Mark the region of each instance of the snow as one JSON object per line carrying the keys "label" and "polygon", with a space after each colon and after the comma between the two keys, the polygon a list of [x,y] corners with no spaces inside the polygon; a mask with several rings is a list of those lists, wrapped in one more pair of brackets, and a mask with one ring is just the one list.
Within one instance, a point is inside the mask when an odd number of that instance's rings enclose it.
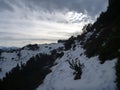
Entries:
{"label": "snow", "polygon": [[89,37],[90,39],[90,36],[94,33],[92,32],[88,32],[85,36],[85,43]]}
{"label": "snow", "polygon": [[[115,72],[114,68],[116,61],[116,59],[115,59],[111,61],[107,61],[103,64],[100,64],[98,57],[87,58],[84,54],[80,56],[80,54],[84,52],[84,50],[82,48],[78,47],[77,46],[75,50],[64,51],[64,56],[61,58],[56,60],[57,65],[52,67],[51,69],[52,71],[51,73],[47,75],[42,85],[41,85],[36,89],[39,90],[115,90],[116,87],[114,82],[115,80]],[[74,77],[73,72],[74,72],[69,66],[68,62],[66,60],[70,59],[69,60],[75,59],[80,60],[81,64],[84,64],[84,68],[81,70],[83,71],[82,76],[80,80],[74,80]]]}
{"label": "snow", "polygon": [[26,50],[28,49],[26,48],[20,51],[21,55],[20,59],[19,57],[18,57],[16,52],[11,53],[9,52],[4,52],[1,54],[1,58],[2,56],[3,58],[4,59],[0,60],[0,67],[2,70],[0,73],[0,78],[3,79],[1,78],[5,77],[6,72],[8,72],[12,70],[12,68],[16,67],[17,63],[18,64],[20,65],[22,61],[22,63],[26,63],[31,57],[36,55],[37,54],[41,53],[46,54],[50,54],[50,50],[51,51],[60,47],[63,47],[63,44],[61,43],[55,44],[57,43],[52,43],[54,44],[45,44],[39,45],[39,49],[34,51],[30,50]]}
{"label": "snow", "polygon": [[[78,44],[76,41],[76,47],[67,51],[63,51],[64,53],[64,55],[60,58],[59,58],[54,62],[57,64],[52,67],[51,68],[52,72],[48,74],[45,78],[43,82],[37,89],[38,90],[115,90],[116,86],[114,81],[115,81],[116,76],[114,67],[117,60],[116,59],[107,61],[103,64],[100,64],[100,62],[98,56],[93,57],[91,58],[87,58],[84,54],[84,49],[79,45],[79,41]],[[11,71],[11,69],[15,67],[16,65],[22,63],[20,62],[25,63],[33,56],[40,53],[51,54],[50,52],[55,49],[60,48],[58,47],[63,47],[63,44],[61,43],[57,43],[59,44],[47,44],[39,45],[39,49],[33,51],[26,48],[20,51],[21,55],[20,59],[19,57],[18,57],[16,52],[11,52],[13,53],[7,52],[3,52],[0,56],[5,58],[2,60],[0,60],[0,68],[2,68],[2,70],[0,73],[0,78],[1,78],[5,77],[5,73]],[[76,60],[80,61],[81,64],[84,64],[84,66],[82,70],[82,74],[81,79],[77,80],[74,80],[74,76],[73,74],[74,70],[73,70],[68,66],[70,66],[67,60]],[[90,37],[91,33],[90,33],[86,36]]]}

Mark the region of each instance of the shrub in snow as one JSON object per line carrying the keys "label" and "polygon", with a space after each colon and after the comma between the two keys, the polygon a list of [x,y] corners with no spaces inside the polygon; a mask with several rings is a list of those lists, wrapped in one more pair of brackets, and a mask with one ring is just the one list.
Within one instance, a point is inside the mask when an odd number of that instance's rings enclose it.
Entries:
{"label": "shrub in snow", "polygon": [[2,57],[1,53],[2,55],[2,50],[0,50],[0,60],[3,60],[5,58],[3,57]]}
{"label": "shrub in snow", "polygon": [[0,55],[0,61],[3,61],[4,57],[1,57]]}
{"label": "shrub in snow", "polygon": [[1,48],[0,51],[0,57],[2,53],[2,52]]}
{"label": "shrub in snow", "polygon": [[0,68],[0,73],[2,70],[2,68]]}
{"label": "shrub in snow", "polygon": [[70,68],[74,70],[76,72],[72,73],[75,74],[74,80],[81,79],[82,72],[82,68],[85,66],[79,62],[81,61],[75,60],[70,60],[72,61],[68,60],[67,60],[70,66]]}
{"label": "shrub in snow", "polygon": [[21,57],[21,53],[22,52],[18,51],[17,55],[20,60]]}
{"label": "shrub in snow", "polygon": [[71,37],[67,40],[66,41],[64,44],[65,48],[65,50],[67,50],[71,49],[73,44],[75,44],[75,37],[73,36]]}
{"label": "shrub in snow", "polygon": [[60,51],[63,49],[60,50],[59,48],[51,51],[51,55],[54,59],[61,58],[64,54],[65,53]]}
{"label": "shrub in snow", "polygon": [[66,40],[58,40],[58,43],[65,43]]}
{"label": "shrub in snow", "polygon": [[39,49],[39,46],[36,44],[30,44],[26,46],[21,49],[27,48],[29,50],[34,50],[32,51],[37,50]]}
{"label": "shrub in snow", "polygon": [[0,90],[34,90],[41,84],[42,84],[44,79],[47,74],[51,72],[50,67],[53,66],[54,61],[55,61],[52,57],[51,55],[43,54],[38,54],[35,56],[31,57],[29,61],[25,64],[22,64],[22,61],[20,67],[18,63],[17,66],[13,68],[10,72],[6,73],[6,76],[2,79],[0,79]]}
{"label": "shrub in snow", "polygon": [[86,25],[85,25],[82,30],[84,32],[82,33],[88,32],[92,30],[92,24],[90,23]]}
{"label": "shrub in snow", "polygon": [[60,47],[56,50],[61,51],[65,50],[64,49],[63,47]]}
{"label": "shrub in snow", "polygon": [[57,58],[61,58],[64,54],[62,51],[61,53],[57,53],[56,56]]}

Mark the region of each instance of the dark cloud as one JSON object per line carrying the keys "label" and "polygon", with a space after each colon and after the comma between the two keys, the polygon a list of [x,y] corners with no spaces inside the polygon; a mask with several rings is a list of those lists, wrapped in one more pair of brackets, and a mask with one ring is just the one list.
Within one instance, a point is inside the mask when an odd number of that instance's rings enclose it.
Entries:
{"label": "dark cloud", "polygon": [[32,10],[37,8],[38,9],[44,9],[51,12],[52,11],[57,10],[61,11],[62,10],[67,9],[71,11],[84,12],[85,10],[87,11],[89,15],[95,15],[99,13],[100,12],[102,11],[100,10],[105,10],[107,5],[108,0],[18,0],[20,1],[16,0],[1,0],[0,2],[0,6],[1,10],[3,9],[7,10],[5,9],[11,10],[14,8],[10,7],[11,6],[7,3],[5,2],[9,1],[14,4],[15,4],[20,7],[22,7],[20,3],[23,3],[24,4]]}
{"label": "dark cloud", "polygon": [[0,0],[0,11],[7,10],[13,11],[12,10],[14,9],[12,7],[3,0]]}
{"label": "dark cloud", "polygon": [[106,9],[108,0],[0,0],[0,45],[14,46],[15,45],[22,46],[31,43],[38,43],[54,42],[58,40],[59,39],[66,39],[73,34],[77,34],[74,32],[80,33],[82,32],[82,28],[85,24],[92,23],[95,19],[95,17],[93,16],[99,15],[100,12]]}

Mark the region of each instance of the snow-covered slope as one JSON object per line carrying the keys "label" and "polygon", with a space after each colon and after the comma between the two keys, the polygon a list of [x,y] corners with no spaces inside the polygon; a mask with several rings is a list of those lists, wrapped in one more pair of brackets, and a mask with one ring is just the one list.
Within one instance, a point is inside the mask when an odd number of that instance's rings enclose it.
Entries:
{"label": "snow-covered slope", "polygon": [[[61,58],[56,60],[57,65],[52,67],[51,69],[52,71],[51,73],[47,75],[42,85],[41,85],[36,89],[39,90],[115,90],[116,86],[114,82],[116,77],[115,74],[114,66],[115,66],[116,59],[115,59],[111,61],[107,61],[103,64],[100,64],[99,60],[97,56],[96,57],[88,58],[83,54],[84,52],[85,51],[81,48],[82,47],[77,45],[77,47],[73,50],[64,51],[64,56]],[[70,66],[67,60],[75,60],[75,59],[80,61],[82,65],[83,63],[84,65],[84,66],[82,70],[82,75],[81,79],[75,80],[74,79],[73,70],[68,66]]]}
{"label": "snow-covered slope", "polygon": [[[87,58],[84,54],[84,50],[79,43],[80,42],[76,42],[75,45],[76,45],[75,47],[65,51],[66,50],[60,51],[64,53],[64,54],[61,58],[57,58],[55,61],[55,65],[51,67],[52,72],[48,74],[45,78],[43,82],[37,89],[38,90],[115,90],[116,86],[115,82],[114,82],[116,77],[115,75],[115,71],[114,67],[116,62],[116,59],[115,59],[111,61],[107,61],[103,64],[100,64],[100,62],[98,56],[93,57],[91,58]],[[65,46],[61,43],[57,43],[55,44],[48,44],[38,45],[39,49],[35,50],[29,50],[29,48],[27,46],[20,50],[11,52],[4,52],[1,54],[0,67],[2,69],[0,73],[0,78],[6,77],[5,76],[6,72],[8,72],[12,70],[12,68],[16,67],[16,65],[22,63],[20,62],[25,63],[32,57],[36,55],[41,53],[46,54],[51,54],[51,51]],[[74,72],[74,70],[70,68],[70,65],[67,60],[72,61],[72,60],[81,61],[79,62],[85,66],[82,68],[82,72],[81,79],[74,80],[75,74],[73,74]],[[19,53],[20,55],[17,54]]]}
{"label": "snow-covered slope", "polygon": [[17,64],[21,65],[19,64],[24,63],[25,63],[32,57],[36,55],[41,53],[44,54],[50,54],[51,51],[56,49],[60,47],[63,47],[63,44],[61,43],[57,43],[59,44],[52,43],[54,44],[46,44],[38,45],[38,49],[34,50],[30,50],[27,46],[22,49],[14,50],[16,51],[6,52],[2,52],[0,56],[0,66],[1,70],[0,75],[1,80],[4,76],[5,77],[6,72],[8,72],[12,70],[12,68],[16,67]]}
{"label": "snow-covered slope", "polygon": [[[46,76],[46,77],[43,82],[37,89],[38,90],[115,90],[116,86],[114,80],[115,82],[116,77],[115,75],[115,71],[114,67],[117,60],[115,59],[111,61],[107,61],[103,64],[100,64],[100,62],[98,56],[93,57],[91,58],[87,58],[84,54],[84,50],[79,43],[76,40],[75,47],[70,49],[71,50],[64,51],[66,50],[61,51],[65,54],[60,58],[57,58],[56,62],[55,60],[56,65],[52,67],[51,68],[52,72]],[[2,52],[0,58],[1,56],[0,65],[1,70],[0,75],[1,80],[4,76],[5,77],[6,72],[8,72],[12,70],[12,68],[16,67],[17,64],[25,63],[32,57],[36,55],[41,53],[46,54],[51,54],[51,51],[57,49],[61,47],[64,47],[63,43],[57,43],[55,44],[48,44],[38,45],[38,49],[34,50],[30,50],[27,46],[20,50],[18,50],[11,52]],[[70,68],[70,66],[68,62],[68,60],[70,61],[74,60],[81,61],[79,62],[85,66],[82,68],[82,72],[81,79],[75,80],[74,79],[74,70]],[[87,35],[86,37],[88,37]]]}

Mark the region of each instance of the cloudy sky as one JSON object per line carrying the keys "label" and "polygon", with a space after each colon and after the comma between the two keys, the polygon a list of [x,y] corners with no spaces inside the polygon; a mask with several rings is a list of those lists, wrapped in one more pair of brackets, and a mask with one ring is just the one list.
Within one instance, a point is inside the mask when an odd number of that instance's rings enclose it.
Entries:
{"label": "cloudy sky", "polygon": [[0,46],[23,46],[30,43],[48,43],[55,42],[59,39],[65,39],[69,37],[75,33],[81,33],[81,30],[84,25],[90,22],[93,22],[98,15],[99,17],[99,15],[101,11],[105,11],[107,6],[107,1],[109,0],[0,0]]}

